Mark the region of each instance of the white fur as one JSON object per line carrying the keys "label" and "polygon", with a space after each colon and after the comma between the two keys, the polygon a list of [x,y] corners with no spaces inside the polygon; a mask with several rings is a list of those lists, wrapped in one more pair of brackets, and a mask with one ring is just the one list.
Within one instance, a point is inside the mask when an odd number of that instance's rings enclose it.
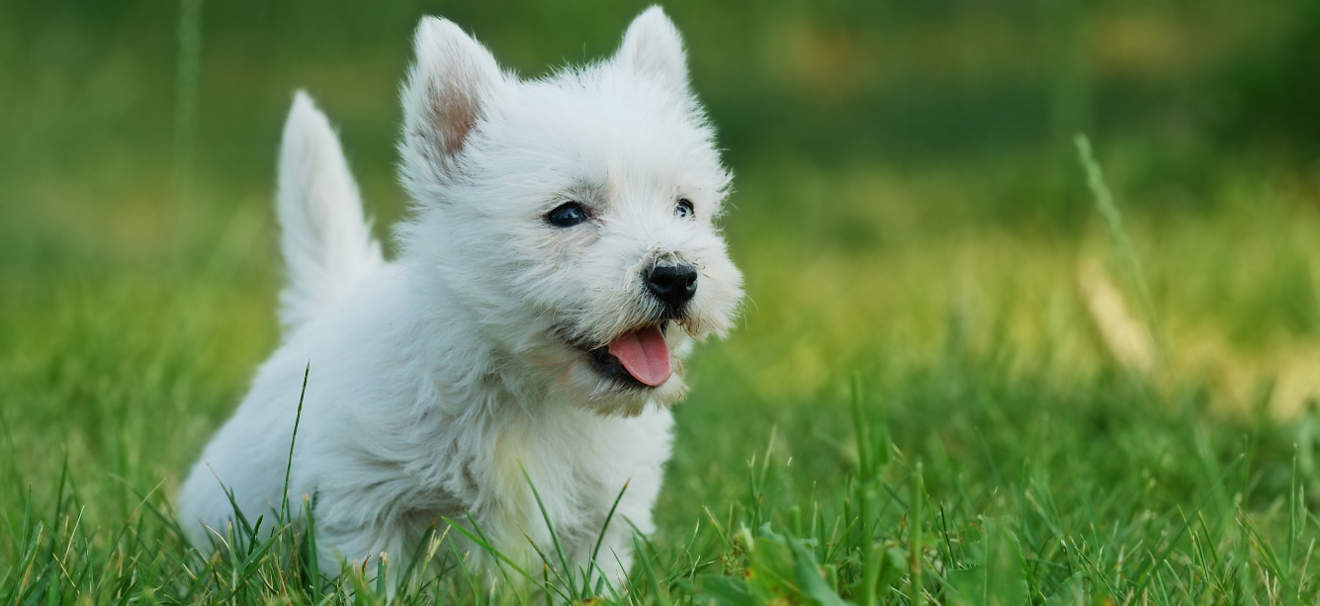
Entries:
{"label": "white fur", "polygon": [[[503,553],[532,564],[535,546],[551,554],[550,535],[521,470],[525,468],[570,559],[583,568],[616,494],[627,484],[598,562],[616,582],[631,561],[631,524],[646,533],[670,448],[672,419],[667,406],[686,392],[679,360],[670,379],[656,388],[626,387],[596,371],[582,347],[601,346],[625,331],[655,323],[661,308],[642,286],[641,271],[660,261],[683,261],[699,268],[698,288],[685,317],[669,323],[665,337],[674,356],[686,355],[694,339],[728,330],[741,294],[741,280],[715,224],[731,178],[720,162],[710,127],[688,86],[681,39],[661,9],[651,7],[632,23],[617,54],[609,60],[526,82],[500,70],[487,50],[447,20],[423,18],[415,38],[416,61],[402,92],[401,178],[415,201],[413,217],[398,228],[400,258],[384,264],[364,222],[355,187],[328,123],[305,96],[295,98],[281,152],[279,211],[290,284],[281,297],[287,340],[260,369],[246,398],[205,450],[179,494],[180,516],[194,543],[203,548],[231,522],[232,509],[221,487],[228,488],[247,518],[271,514],[280,505],[288,448],[305,365],[311,367],[288,490],[298,516],[305,496],[314,495],[318,545],[326,571],[387,553],[395,563],[411,557],[427,530],[470,515]],[[592,220],[570,228],[552,227],[543,216],[569,199],[590,208]],[[467,543],[470,564],[490,571],[491,559]],[[694,203],[695,217],[675,216],[680,196]]]}
{"label": "white fur", "polygon": [[356,279],[379,269],[384,263],[378,245],[372,238],[368,224],[364,219],[359,193],[330,124],[306,94],[300,91],[296,94],[284,131],[280,152],[277,214],[282,228],[281,247],[287,265],[288,285],[280,294],[282,323],[288,331],[296,328],[317,315],[332,301],[344,294]]}

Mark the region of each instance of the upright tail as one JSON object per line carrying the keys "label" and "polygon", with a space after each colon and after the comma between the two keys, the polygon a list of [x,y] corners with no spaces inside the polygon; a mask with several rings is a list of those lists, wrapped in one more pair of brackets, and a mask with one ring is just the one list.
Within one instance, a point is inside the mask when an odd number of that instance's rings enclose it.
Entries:
{"label": "upright tail", "polygon": [[282,136],[279,164],[277,213],[282,232],[281,246],[286,265],[287,283],[280,295],[280,318],[286,332],[290,332],[316,316],[329,304],[344,293],[355,280],[383,265],[379,244],[372,238],[369,224],[364,217],[358,188],[350,172],[336,136],[327,119],[304,92],[298,91],[295,96]]}

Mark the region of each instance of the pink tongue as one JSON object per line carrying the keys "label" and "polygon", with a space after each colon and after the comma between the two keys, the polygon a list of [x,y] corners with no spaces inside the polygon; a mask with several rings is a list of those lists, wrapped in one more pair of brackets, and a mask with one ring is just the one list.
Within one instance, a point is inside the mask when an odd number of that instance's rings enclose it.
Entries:
{"label": "pink tongue", "polygon": [[621,335],[609,344],[608,352],[617,358],[630,375],[641,383],[654,387],[663,384],[672,374],[669,353],[661,331],[656,327],[648,327]]}

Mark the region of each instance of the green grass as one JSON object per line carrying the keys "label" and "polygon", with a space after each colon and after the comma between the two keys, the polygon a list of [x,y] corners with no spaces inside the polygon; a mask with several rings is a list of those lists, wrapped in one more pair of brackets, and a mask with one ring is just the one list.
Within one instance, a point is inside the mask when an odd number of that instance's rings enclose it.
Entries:
{"label": "green grass", "polygon": [[[750,293],[742,321],[728,340],[701,347],[690,365],[691,396],[679,406],[676,448],[656,510],[658,532],[637,539],[639,557],[626,588],[588,587],[553,566],[491,590],[466,573],[442,541],[388,566],[437,561],[445,575],[416,574],[396,599],[404,603],[605,601],[627,603],[1318,604],[1320,518],[1320,220],[1313,159],[1280,134],[1232,112],[1239,57],[1256,59],[1308,44],[1305,2],[1242,13],[1233,2],[1204,2],[1192,19],[1173,3],[1139,9],[1119,2],[1029,7],[1010,14],[961,1],[929,9],[896,5],[767,6],[757,13],[682,1],[668,7],[687,36],[696,86],[708,103],[738,178],[725,229]],[[308,555],[314,536],[271,515],[251,537],[241,525],[212,559],[181,541],[170,499],[206,440],[234,408],[256,366],[278,342],[273,296],[280,279],[270,198],[275,138],[293,86],[308,86],[338,123],[382,236],[403,205],[391,169],[397,85],[419,7],[396,5],[368,14],[331,2],[326,10],[250,3],[182,3],[203,21],[141,2],[62,10],[13,3],[0,9],[0,82],[0,133],[0,391],[0,603],[380,603],[379,570],[319,571]],[[516,18],[479,6],[445,8],[524,73],[609,51],[634,7],[566,3]],[[1104,270],[1139,324],[1160,342],[1160,362],[1146,371],[1129,369],[1110,352],[1076,282],[1084,264]],[[1069,138],[1080,128],[1094,136],[1082,163]],[[1304,59],[1276,64],[1286,73],[1311,74]]]}
{"label": "green grass", "polygon": [[[761,401],[713,376],[720,350],[705,353],[695,396],[681,407],[678,449],[658,511],[662,531],[644,541],[625,602],[703,602],[713,599],[759,603],[777,595],[796,603],[828,602],[839,594],[856,603],[998,603],[1099,601],[1167,603],[1314,603],[1319,589],[1310,559],[1320,527],[1306,494],[1314,491],[1315,470],[1302,467],[1296,445],[1314,452],[1316,419],[1280,425],[1264,414],[1230,423],[1214,416],[1208,392],[1192,387],[1161,397],[1155,387],[1109,371],[1061,380],[1030,364],[1016,370],[1006,351],[977,351],[952,338],[943,350],[914,370],[872,372],[851,394],[830,388],[803,403]],[[174,396],[224,409],[224,397],[188,397],[187,388],[203,370],[185,362],[172,369],[119,362],[94,398],[107,409],[99,423],[116,442],[103,460],[71,444],[37,457],[36,423],[6,417],[6,527],[0,551],[8,565],[0,582],[0,596],[8,603],[208,602],[318,601],[356,589],[356,600],[371,603],[378,590],[360,575],[348,574],[335,583],[316,582],[302,546],[307,536],[281,532],[271,541],[232,541],[238,548],[207,563],[179,540],[160,478],[174,478],[208,425],[177,412],[149,422],[133,410],[170,410]],[[444,602],[477,596],[459,574],[438,582],[425,578],[403,595],[407,602]],[[518,602],[518,593],[496,593],[496,602]],[[50,464],[19,469],[17,462]]]}
{"label": "green grass", "polygon": [[[750,238],[766,218],[744,207],[729,218],[737,258],[748,271],[751,298],[742,327],[727,341],[702,348],[693,364],[693,395],[678,407],[679,435],[657,512],[660,531],[643,541],[627,594],[606,597],[635,603],[813,602],[935,603],[1314,603],[1320,591],[1311,557],[1320,526],[1316,516],[1320,415],[1273,415],[1267,382],[1254,383],[1242,399],[1191,372],[1170,377],[1137,377],[1108,362],[1071,294],[1071,256],[1108,254],[1102,230],[1067,247],[1050,236],[1004,242],[993,231],[857,250],[842,242],[818,252],[806,274],[784,261],[793,244]],[[168,501],[188,463],[241,394],[252,367],[273,344],[271,230],[264,211],[255,208],[221,211],[157,251],[171,261],[142,267],[122,247],[94,239],[64,248],[39,271],[7,270],[4,338],[0,528],[0,601],[21,603],[198,602],[262,603],[378,600],[372,570],[321,583],[304,557],[306,536],[289,530],[206,561],[180,541]],[[489,599],[499,603],[541,599],[516,592],[476,593],[462,573],[420,580],[399,599],[420,603]],[[1177,286],[1198,275],[1199,259],[1150,263],[1155,305],[1176,309],[1197,293]],[[1232,214],[1186,227],[1201,243],[1238,225]],[[742,201],[773,194],[772,174],[743,177]],[[108,272],[95,269],[99,254],[78,247],[113,246]],[[551,575],[552,595],[590,596]],[[1168,229],[1165,250],[1179,251],[1180,229]],[[1134,249],[1150,245],[1149,228],[1135,229]],[[1216,317],[1208,313],[1184,322],[1203,327]],[[854,276],[870,272],[884,278],[858,285]],[[1187,329],[1172,326],[1174,347]]]}

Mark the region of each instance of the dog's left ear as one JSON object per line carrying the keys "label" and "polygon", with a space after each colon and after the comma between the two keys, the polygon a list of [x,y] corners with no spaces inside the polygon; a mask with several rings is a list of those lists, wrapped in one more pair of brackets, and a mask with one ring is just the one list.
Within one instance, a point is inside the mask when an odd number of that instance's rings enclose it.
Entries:
{"label": "dog's left ear", "polygon": [[617,63],[675,90],[686,91],[688,86],[688,73],[682,39],[676,27],[659,6],[652,6],[635,18],[626,31],[620,48],[615,57]]}

